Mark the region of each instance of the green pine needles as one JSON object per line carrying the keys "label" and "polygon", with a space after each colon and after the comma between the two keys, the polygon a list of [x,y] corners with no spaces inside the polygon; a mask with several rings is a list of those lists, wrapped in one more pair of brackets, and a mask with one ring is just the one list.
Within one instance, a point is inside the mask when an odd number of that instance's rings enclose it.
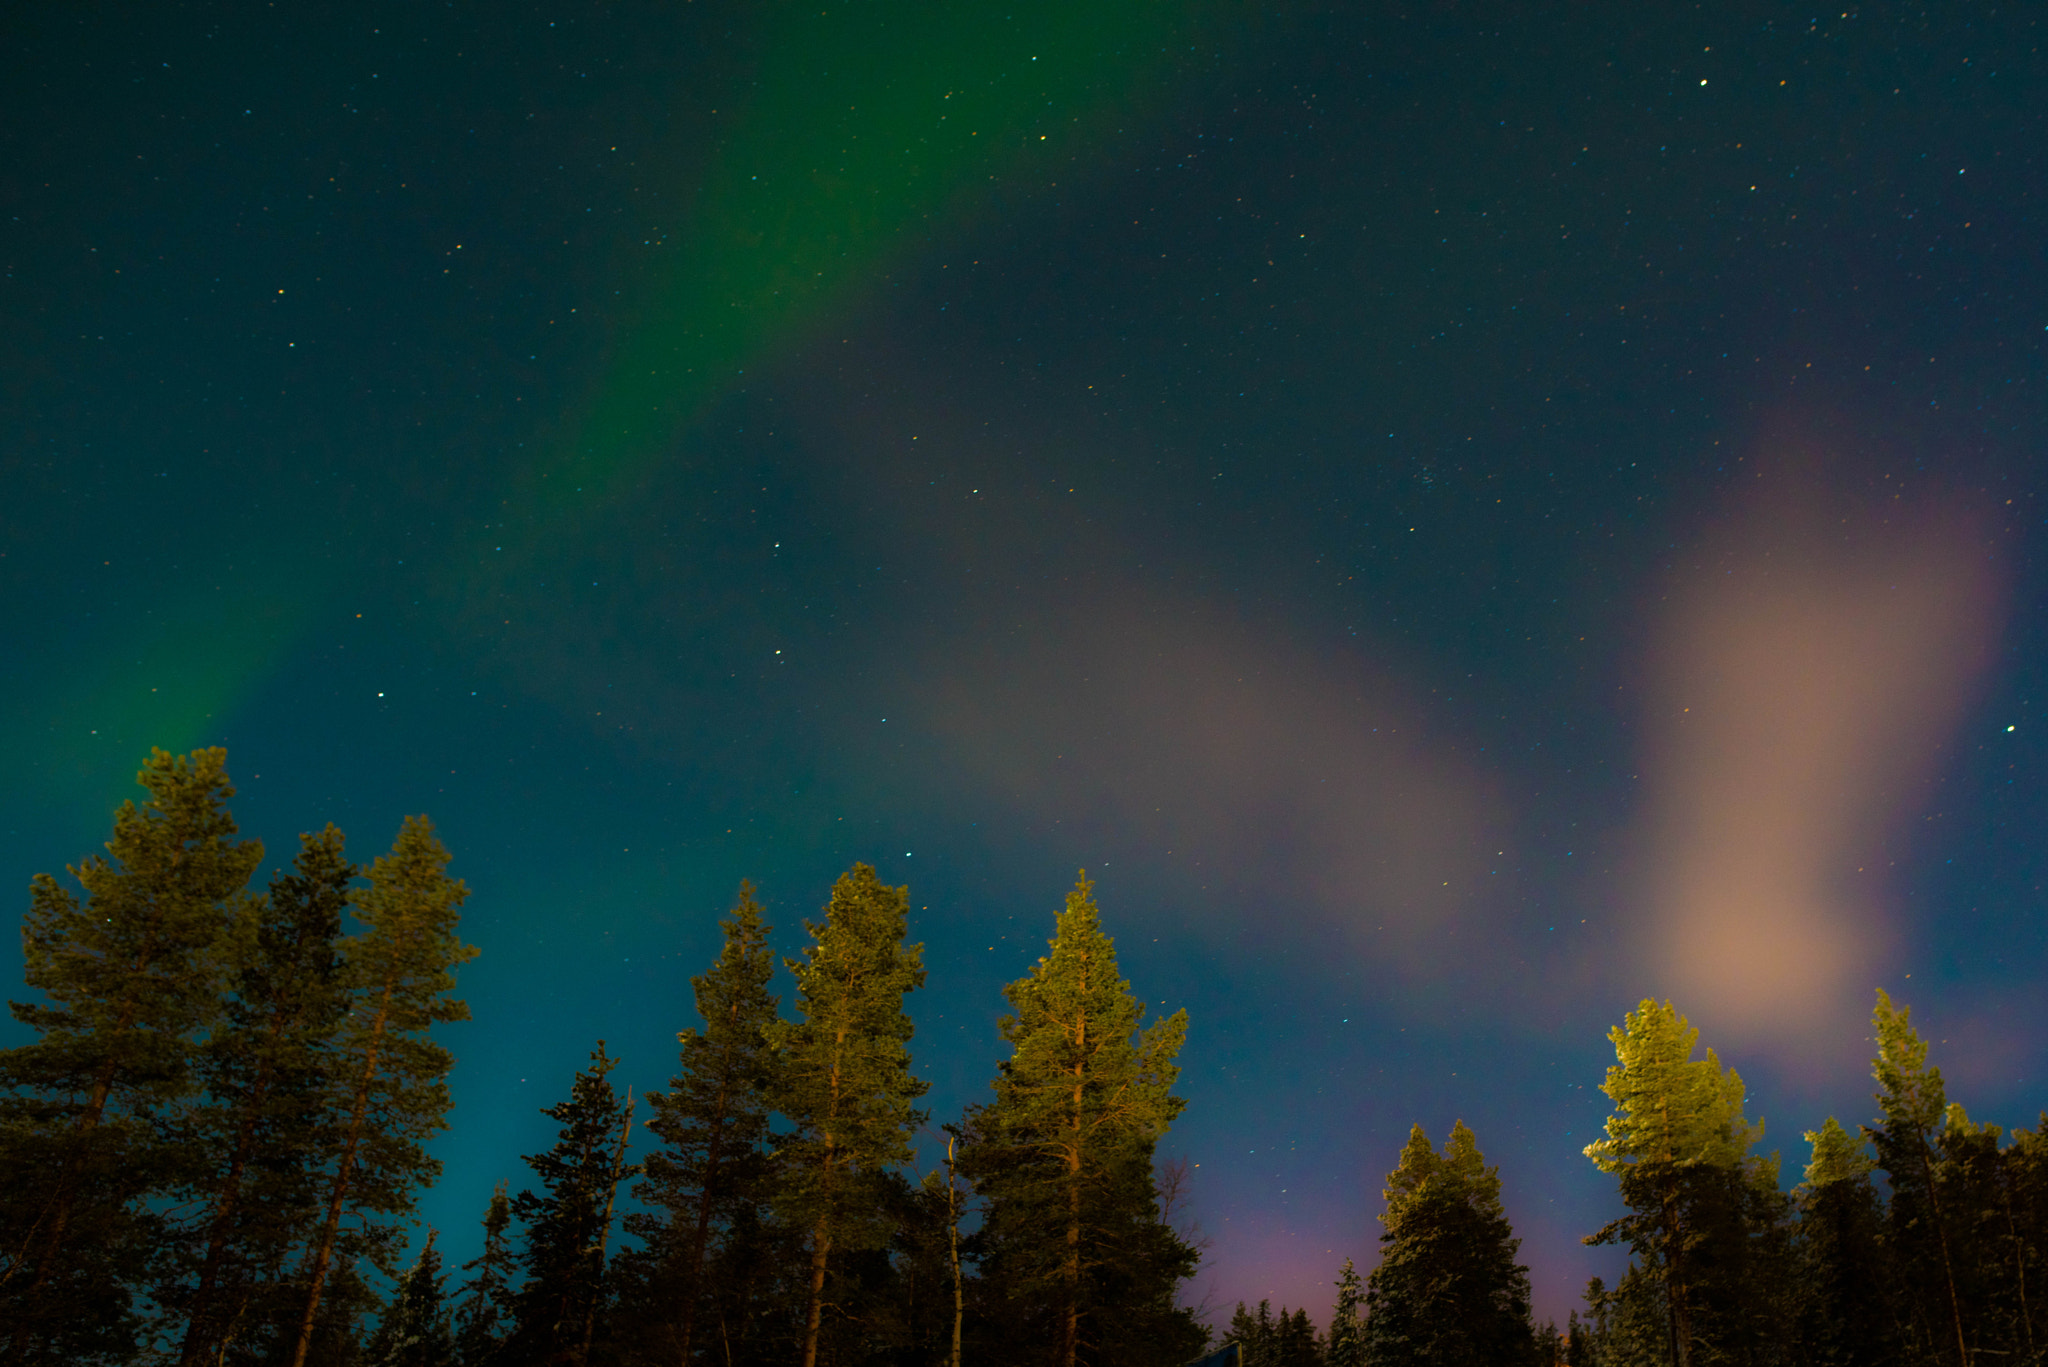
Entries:
{"label": "green pine needles", "polygon": [[422,1145],[445,1125],[451,1057],[430,1032],[468,1014],[451,996],[454,968],[474,954],[454,933],[465,889],[444,873],[448,858],[425,818],[408,819],[393,849],[362,876],[334,828],[302,836],[296,858],[259,893],[249,887],[264,847],[237,837],[224,750],[153,752],[138,778],[149,800],[121,807],[106,852],[71,867],[71,887],[46,874],[35,878],[23,931],[28,984],[42,999],[13,1006],[35,1040],[0,1052],[0,1331],[9,1363],[339,1361],[355,1353],[374,1278],[396,1276],[404,1226],[419,1191],[439,1170]]}

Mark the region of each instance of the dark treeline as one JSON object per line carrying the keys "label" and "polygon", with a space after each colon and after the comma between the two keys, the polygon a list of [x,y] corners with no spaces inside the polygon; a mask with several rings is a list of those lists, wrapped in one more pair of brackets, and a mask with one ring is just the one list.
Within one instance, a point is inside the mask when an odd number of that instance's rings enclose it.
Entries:
{"label": "dark treeline", "polygon": [[[263,847],[237,835],[221,750],[152,756],[102,855],[33,881],[23,932],[27,981],[42,1000],[12,1006],[35,1040],[0,1052],[0,1362],[262,1364],[280,1367],[1179,1367],[1207,1349],[1213,1333],[1177,1301],[1200,1252],[1172,1223],[1183,1172],[1154,1153],[1184,1103],[1173,1095],[1185,1013],[1150,1020],[1121,975],[1085,876],[1067,898],[1045,957],[1009,987],[991,1099],[932,1131],[911,1066],[905,998],[925,981],[921,947],[907,942],[908,897],[858,863],[837,881],[778,997],[770,927],[747,885],[725,920],[720,956],[691,983],[700,1025],[682,1030],[672,1081],[642,1098],[618,1087],[602,1040],[548,1114],[558,1134],[482,1211],[483,1251],[458,1269],[443,1264],[434,1230],[403,1267],[417,1196],[440,1172],[424,1145],[448,1124],[450,1056],[433,1027],[468,1018],[452,976],[474,953],[455,933],[466,891],[426,818],[407,819],[390,851],[358,867],[335,828],[303,836],[292,862],[254,890]],[[1606,1135],[1585,1154],[1616,1181],[1623,1215],[1585,1241],[1627,1249],[1628,1268],[1613,1287],[1596,1278],[1564,1327],[1536,1323],[1498,1177],[1461,1121],[1438,1147],[1416,1126],[1385,1183],[1379,1263],[1364,1278],[1346,1259],[1326,1333],[1302,1310],[1239,1307],[1223,1333],[1244,1367],[1856,1367],[1965,1367],[2048,1362],[2048,1123],[2008,1134],[1952,1104],[1907,1011],[1878,993],[1875,1117],[1853,1134],[1832,1118],[1808,1135],[1812,1160],[1789,1193],[1745,1110],[1745,1088],[1671,1005],[1645,1001],[1614,1031]],[[912,1155],[921,1134],[943,1158],[917,1178]]]}
{"label": "dark treeline", "polygon": [[1500,1183],[1460,1121],[1439,1154],[1417,1126],[1386,1183],[1380,1262],[1363,1284],[1347,1259],[1327,1335],[1318,1335],[1305,1312],[1239,1306],[1228,1331],[1244,1367],[1399,1367],[1406,1364],[1610,1367],[2036,1367],[2048,1358],[2048,1112],[2031,1132],[1975,1122],[1953,1101],[1904,1008],[1879,991],[1875,1011],[1877,1114],[1854,1136],[1832,1117],[1805,1136],[1812,1151],[1802,1182],[1785,1192],[1778,1157],[1755,1152],[1763,1127],[1744,1116],[1745,1084],[1710,1051],[1694,1059],[1699,1033],[1669,1004],[1646,1000],[1609,1034],[1618,1055],[1603,1087],[1616,1109],[1586,1156],[1616,1180],[1624,1215],[1584,1241],[1627,1248],[1630,1262],[1615,1286],[1595,1278],[1565,1327],[1531,1324],[1527,1274],[1500,1201]]}
{"label": "dark treeline", "polygon": [[[748,1367],[1176,1365],[1201,1352],[1209,1333],[1176,1299],[1200,1254],[1171,1224],[1179,1170],[1155,1165],[1155,1148],[1184,1103],[1172,1094],[1185,1014],[1150,1020],[1122,977],[1085,877],[1068,896],[1046,956],[1010,987],[992,1099],[932,1132],[911,1065],[905,997],[925,982],[920,946],[906,943],[909,897],[860,864],[838,880],[799,957],[782,960],[796,986],[785,1013],[762,909],[743,885],[716,962],[692,981],[701,1026],[683,1030],[674,1079],[643,1098],[619,1090],[602,1041],[548,1114],[559,1134],[483,1211],[483,1252],[460,1269],[444,1266],[433,1230],[403,1267],[417,1197],[440,1173],[424,1144],[448,1124],[450,1056],[433,1027],[467,1018],[452,973],[476,953],[455,934],[465,891],[426,818],[408,818],[390,852],[359,868],[335,828],[302,837],[296,858],[261,890],[250,887],[264,848],[237,835],[222,750],[155,754],[139,776],[148,800],[121,808],[106,853],[35,881],[23,932],[28,984],[42,999],[12,1007],[35,1041],[0,1053],[0,1361],[25,1364],[171,1363],[346,1367]],[[938,1170],[912,1178],[919,1135],[944,1144]]]}

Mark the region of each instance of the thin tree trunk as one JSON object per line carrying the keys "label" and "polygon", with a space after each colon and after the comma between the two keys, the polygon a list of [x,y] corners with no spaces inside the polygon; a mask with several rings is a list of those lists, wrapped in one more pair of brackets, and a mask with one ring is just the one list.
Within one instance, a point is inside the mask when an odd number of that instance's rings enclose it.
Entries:
{"label": "thin tree trunk", "polygon": [[208,1321],[225,1262],[233,1223],[239,1212],[240,1186],[251,1146],[252,1118],[245,1116],[238,1130],[235,1150],[225,1182],[220,1202],[208,1233],[207,1251],[188,1316],[188,1325],[180,1356],[181,1367],[197,1367],[207,1355],[207,1341],[214,1334]]}
{"label": "thin tree trunk", "polygon": [[1921,1161],[1941,1257],[1959,1358],[1959,1367],[1969,1367],[1969,1352],[1947,1240],[1936,1187],[1936,1180],[1926,1137],[1923,1131],[1918,1135]]}
{"label": "thin tree trunk", "polygon": [[353,1173],[354,1159],[361,1137],[372,1084],[375,1080],[381,1060],[381,1039],[388,1022],[391,987],[387,982],[370,1038],[370,1046],[354,1099],[345,1143],[338,1163],[319,1244],[312,1260],[306,1304],[289,1367],[303,1367],[308,1355],[333,1250]]}
{"label": "thin tree trunk", "polygon": [[600,1228],[592,1283],[578,1363],[587,1365],[594,1332],[595,1316],[600,1296],[605,1255],[615,1206],[617,1188],[623,1173],[623,1159],[629,1143],[634,1107],[632,1092],[629,1085],[626,1101],[626,1108],[619,1145],[613,1161],[607,1202]]}
{"label": "thin tree trunk", "polygon": [[1066,1235],[1067,1248],[1064,1268],[1065,1296],[1061,1328],[1060,1367],[1075,1367],[1078,1353],[1078,1332],[1081,1267],[1081,1178],[1085,1115],[1086,1016],[1076,1020],[1072,1136],[1068,1154],[1068,1217]]}
{"label": "thin tree trunk", "polygon": [[831,1241],[832,1193],[836,1154],[833,1126],[838,1123],[841,1075],[848,1028],[842,1024],[835,1034],[832,1070],[829,1074],[827,1120],[823,1135],[825,1158],[820,1189],[821,1201],[819,1218],[814,1230],[811,1283],[808,1298],[804,1344],[803,1367],[815,1367],[819,1334],[822,1320],[822,1298]]}
{"label": "thin tree trunk", "polygon": [[[226,1256],[233,1220],[239,1212],[242,1179],[253,1148],[254,1111],[266,1095],[275,1070],[265,1064],[252,1086],[247,1109],[237,1131],[236,1143],[219,1208],[210,1231],[207,1254],[188,1319],[188,1329],[181,1350],[181,1367],[197,1367],[204,1359],[209,1331],[206,1321]],[[274,1022],[269,1032],[272,1045],[284,1032],[282,1024]]]}
{"label": "thin tree trunk", "polygon": [[954,1312],[951,1337],[950,1367],[961,1367],[962,1326],[964,1315],[964,1298],[959,1243],[954,1162],[954,1138],[949,1134],[946,1151],[949,1228],[949,1242],[954,1298]]}
{"label": "thin tree trunk", "polygon": [[[36,1321],[44,1288],[62,1250],[77,1189],[78,1176],[111,1094],[113,1078],[118,1066],[111,1057],[94,1081],[89,1101],[73,1127],[75,1142],[60,1174],[50,1200],[50,1228],[36,1262],[36,1272],[26,1292],[24,1311],[11,1338],[12,1356],[22,1356]],[[136,1010],[131,1000],[123,1003],[122,1010],[109,1041],[119,1041],[132,1027]]]}
{"label": "thin tree trunk", "polygon": [[813,1231],[813,1248],[804,1345],[803,1367],[815,1367],[822,1316],[822,1294],[826,1276],[830,1241],[829,1222],[822,1215]]}
{"label": "thin tree trunk", "polygon": [[710,1136],[707,1142],[705,1170],[700,1184],[696,1229],[689,1256],[689,1276],[682,1306],[677,1367],[690,1367],[695,1318],[702,1291],[703,1269],[707,1254],[711,1221],[713,1217],[713,1190],[722,1164],[726,1108],[729,1094],[729,1078],[722,1076]]}

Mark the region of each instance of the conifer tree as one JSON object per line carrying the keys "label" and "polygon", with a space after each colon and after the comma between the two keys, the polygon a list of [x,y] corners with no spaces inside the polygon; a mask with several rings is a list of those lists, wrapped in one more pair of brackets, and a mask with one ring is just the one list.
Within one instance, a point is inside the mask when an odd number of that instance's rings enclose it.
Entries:
{"label": "conifer tree", "polygon": [[1519,1246],[1501,1204],[1497,1169],[1486,1166],[1471,1130],[1457,1121],[1440,1156],[1417,1124],[1384,1191],[1382,1260],[1367,1282],[1364,1358],[1373,1367],[1407,1364],[1479,1367],[1483,1364],[1530,1364],[1534,1357],[1527,1269],[1514,1261]]}
{"label": "conifer tree", "polygon": [[1327,1337],[1326,1361],[1329,1367],[1364,1367],[1364,1324],[1361,1312],[1365,1303],[1365,1288],[1351,1258],[1347,1257],[1337,1279],[1337,1297]]}
{"label": "conifer tree", "polygon": [[512,1214],[505,1181],[498,1182],[483,1219],[484,1245],[479,1257],[463,1265],[462,1271],[474,1271],[476,1275],[462,1286],[463,1298],[456,1312],[455,1352],[463,1367],[480,1367],[493,1355],[510,1332],[513,1322],[513,1253],[509,1236]]}
{"label": "conifer tree", "polygon": [[227,1341],[259,1338],[273,1327],[275,1282],[315,1211],[316,1157],[330,1145],[332,1041],[348,1005],[338,972],[341,917],[356,869],[346,858],[342,833],[332,827],[303,837],[294,865],[273,877],[267,896],[257,903],[223,1024],[199,1053],[199,1069],[210,1103],[199,1115],[196,1137],[201,1154],[211,1160],[195,1167],[186,1189],[196,1213],[186,1232],[178,1283],[158,1290],[160,1304],[181,1308],[185,1323],[180,1360],[188,1367],[217,1362]]}
{"label": "conifer tree", "polygon": [[12,1003],[13,1017],[38,1035],[34,1042],[0,1052],[0,1308],[10,1363],[75,1362],[126,1350],[135,1329],[130,1297],[160,1236],[158,1215],[142,1203],[178,1184],[190,1151],[170,1142],[167,1129],[194,1091],[192,1060],[198,1036],[216,1021],[248,879],[263,856],[259,842],[236,840],[224,750],[209,748],[180,758],[155,749],[138,777],[150,799],[121,807],[106,852],[69,868],[83,899],[47,874],[35,877],[22,935],[27,982],[48,1004]]}
{"label": "conifer tree", "polygon": [[512,1211],[526,1227],[520,1259],[527,1279],[515,1298],[516,1326],[495,1360],[513,1367],[587,1363],[607,1296],[607,1253],[617,1187],[639,1170],[623,1160],[630,1138],[632,1097],[620,1098],[607,1075],[617,1066],[600,1040],[589,1065],[575,1076],[569,1099],[542,1111],[561,1126],[556,1144],[547,1152],[526,1157],[542,1188],[523,1191],[512,1200]]}
{"label": "conifer tree", "polygon": [[[1745,1087],[1732,1069],[1724,1070],[1711,1048],[1702,1061],[1691,1058],[1699,1034],[1673,1006],[1646,1000],[1609,1034],[1618,1055],[1602,1089],[1616,1105],[1604,1139],[1587,1146],[1585,1153],[1602,1171],[1617,1176],[1623,1200],[1634,1212],[1586,1239],[1587,1244],[1626,1243],[1638,1257],[1644,1277],[1655,1277],[1669,1341],[1669,1360],[1678,1367],[1695,1367],[1694,1339],[1704,1327],[1717,1344],[1738,1328],[1733,1322],[1754,1271],[1747,1248],[1753,1206],[1777,1191],[1774,1165],[1745,1165],[1749,1149],[1763,1132],[1742,1115]],[[1626,1279],[1612,1294],[1640,1294],[1645,1283]]]}
{"label": "conifer tree", "polygon": [[1047,956],[1004,991],[1015,1014],[1003,1017],[998,1028],[1012,1050],[993,1083],[997,1099],[969,1113],[966,1170],[988,1203],[982,1240],[990,1273],[1015,1298],[1042,1306],[1051,1319],[1055,1367],[1127,1353],[1180,1361],[1199,1349],[1202,1333],[1173,1297],[1200,1257],[1160,1216],[1153,1164],[1154,1147],[1186,1103],[1172,1094],[1187,1023],[1184,1010],[1144,1025],[1145,1008],[1123,979],[1084,872],[1068,897]]}
{"label": "conifer tree", "polygon": [[715,1242],[768,1196],[768,1096],[774,1078],[768,1034],[780,1003],[768,988],[774,965],[766,926],[751,884],[743,882],[736,905],[721,923],[725,945],[711,970],[690,980],[703,1027],[679,1032],[680,1064],[667,1092],[649,1093],[650,1130],[662,1143],[645,1160],[646,1179],[635,1190],[649,1211],[628,1217],[626,1229],[642,1238],[644,1247],[630,1257],[635,1304],[627,1309],[646,1359],[689,1367],[705,1301],[715,1298],[706,1278]]}
{"label": "conifer tree", "polygon": [[430,1228],[420,1255],[399,1280],[390,1306],[366,1349],[364,1367],[453,1367],[456,1360],[447,1311],[443,1307],[441,1260],[435,1245],[435,1232]]}
{"label": "conifer tree", "polygon": [[1890,1185],[1889,1234],[1901,1260],[1900,1275],[1913,1292],[1912,1303],[1923,1344],[1930,1353],[1969,1367],[1970,1354],[1949,1219],[1942,1208],[1938,1145],[1948,1108],[1941,1070],[1927,1064],[1928,1046],[1911,1027],[1910,1007],[1895,1008],[1886,991],[1879,989],[1873,1017],[1879,1047],[1873,1074],[1881,1089],[1876,1095],[1882,1113],[1874,1125],[1864,1127]]}
{"label": "conifer tree", "polygon": [[873,1186],[883,1173],[911,1157],[910,1137],[924,1117],[912,1105],[928,1086],[911,1074],[907,1044],[913,1029],[902,999],[925,981],[920,945],[906,946],[908,889],[883,886],[871,867],[858,863],[835,883],[823,923],[804,923],[814,939],[801,960],[785,961],[797,980],[799,1022],[778,1022],[770,1033],[776,1056],[777,1107],[795,1129],[779,1149],[782,1206],[810,1235],[810,1264],[803,1325],[802,1367],[816,1367],[828,1272],[833,1251],[881,1248],[892,1232],[874,1216]]}
{"label": "conifer tree", "polygon": [[1239,1303],[1229,1325],[1227,1338],[1238,1345],[1240,1367],[1324,1367],[1323,1347],[1304,1309],[1289,1311],[1285,1306],[1275,1315],[1269,1301],[1261,1300],[1256,1312],[1248,1312],[1244,1304]]}
{"label": "conifer tree", "polygon": [[1800,1211],[1799,1252],[1801,1295],[1799,1341],[1802,1360],[1816,1367],[1843,1367],[1894,1360],[1898,1347],[1894,1313],[1897,1292],[1883,1239],[1883,1209],[1870,1177],[1876,1164],[1832,1116],[1817,1131],[1806,1132],[1813,1154],[1795,1198]]}
{"label": "conifer tree", "polygon": [[[450,1102],[446,1080],[453,1056],[427,1035],[432,1026],[469,1019],[466,1005],[450,997],[456,968],[478,952],[456,938],[459,910],[469,890],[445,872],[450,857],[424,816],[406,818],[391,852],[376,859],[368,873],[369,886],[352,894],[354,916],[363,928],[344,942],[342,978],[350,993],[350,1010],[335,1039],[332,1104],[338,1117],[321,1185],[322,1205],[305,1268],[292,1367],[304,1367],[312,1350],[324,1293],[339,1250],[354,1246],[376,1258],[389,1248],[389,1236],[376,1219],[409,1213],[419,1188],[439,1174],[440,1163],[426,1154],[423,1143],[444,1127]],[[352,1241],[343,1238],[343,1219],[355,1218]]]}

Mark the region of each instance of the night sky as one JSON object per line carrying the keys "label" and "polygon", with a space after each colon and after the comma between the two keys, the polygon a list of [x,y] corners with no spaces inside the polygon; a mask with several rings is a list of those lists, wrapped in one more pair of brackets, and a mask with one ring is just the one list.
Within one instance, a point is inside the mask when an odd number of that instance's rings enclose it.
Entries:
{"label": "night sky", "polygon": [[989,1094],[1002,986],[1033,962],[1083,865],[1140,997],[1191,1014],[1180,1120],[1161,1152],[1193,1161],[1208,1306],[1267,1296],[1326,1316],[1337,1263],[1374,1257],[1381,1183],[1410,1127],[1469,1122],[1500,1175],[1547,1316],[1620,1259],[1578,1244],[1619,1206],[1581,1151],[1605,1117],[1606,1030],[1643,996],[1672,997],[1738,1071],[1795,1181],[1810,1126],[1869,1119],[1872,988],[1907,1000],[1974,1117],[2027,1125],[2048,1098],[2042,771],[2047,761],[2048,29],[2033,6],[1235,5],[1188,0],[439,3],[50,5],[14,13],[0,48],[0,630],[0,872],[14,887],[96,850],[149,747],[228,746],[241,825],[278,855],[331,819],[367,861],[414,811],[432,814],[470,887],[452,1122],[422,1214],[467,1258],[490,1190],[551,1136],[542,1116],[601,1036],[639,1091],[663,1084],[738,882],[756,879],[786,953],[853,860],[907,885],[931,980],[911,1003],[936,1121]]}

